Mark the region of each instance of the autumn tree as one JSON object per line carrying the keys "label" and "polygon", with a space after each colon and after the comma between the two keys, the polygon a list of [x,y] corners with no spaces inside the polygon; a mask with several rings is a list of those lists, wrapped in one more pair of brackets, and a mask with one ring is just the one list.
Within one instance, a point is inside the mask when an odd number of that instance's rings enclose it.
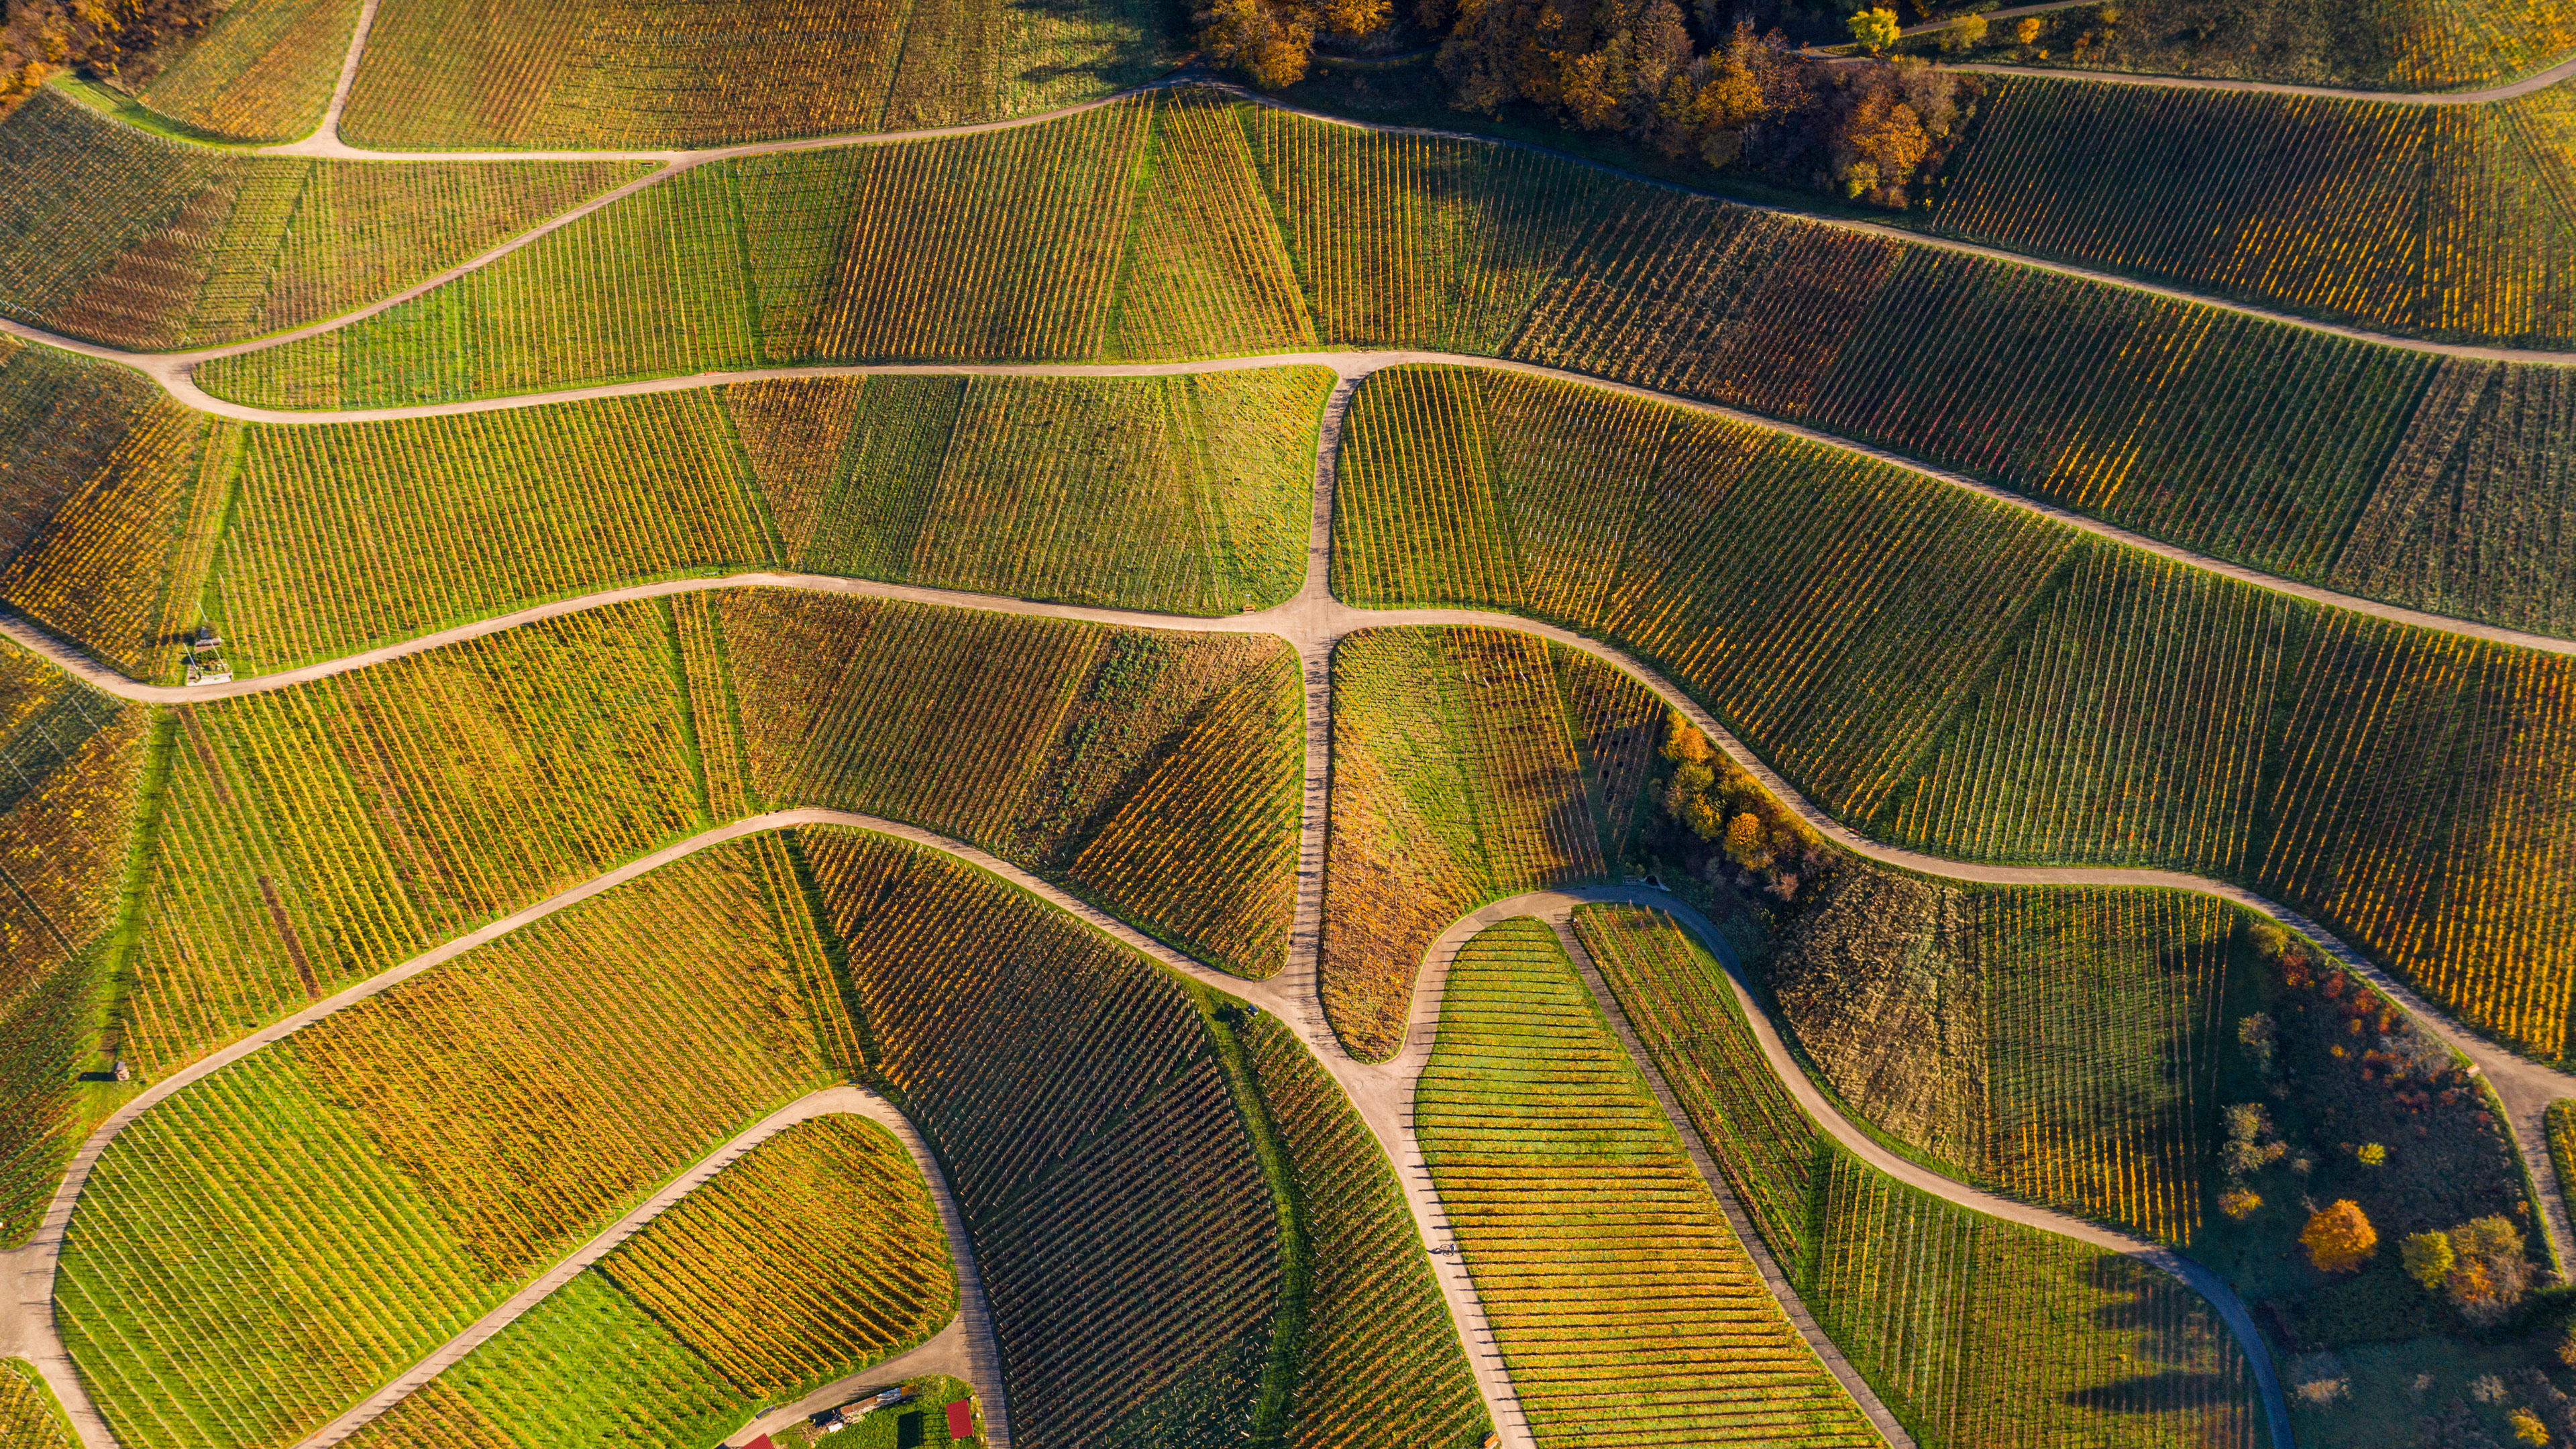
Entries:
{"label": "autumn tree", "polygon": [[1388,0],[1207,0],[1207,7],[1196,13],[1197,43],[1207,57],[1240,70],[1258,86],[1275,89],[1294,84],[1306,76],[1318,37],[1359,38],[1381,29],[1391,14]]}
{"label": "autumn tree", "polygon": [[1899,19],[1893,10],[1885,8],[1871,8],[1858,11],[1849,17],[1848,26],[1854,38],[1862,48],[1874,54],[1881,52],[1895,44],[1902,34]]}
{"label": "autumn tree", "polygon": [[2456,1262],[2456,1257],[2448,1235],[2440,1232],[2410,1234],[2401,1244],[2401,1259],[2405,1272],[2428,1292],[2438,1289],[2449,1276]]}
{"label": "autumn tree", "polygon": [[2492,1327],[2506,1320],[2521,1304],[2530,1287],[2531,1273],[2525,1237],[2510,1221],[2500,1216],[2488,1216],[2454,1227],[2447,1236],[2458,1261],[2442,1283],[2445,1294],[2467,1322],[2478,1327]]}
{"label": "autumn tree", "polygon": [[2299,1239],[2317,1268],[2330,1272],[2356,1272],[2374,1254],[2379,1237],[2358,1203],[2344,1198],[2312,1214]]}

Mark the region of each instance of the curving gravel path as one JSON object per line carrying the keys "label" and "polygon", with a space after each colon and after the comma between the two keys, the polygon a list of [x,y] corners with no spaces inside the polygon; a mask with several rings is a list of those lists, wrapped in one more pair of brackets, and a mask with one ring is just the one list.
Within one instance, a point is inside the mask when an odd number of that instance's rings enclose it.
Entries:
{"label": "curving gravel path", "polygon": [[[164,381],[176,398],[209,412],[241,420],[288,425],[356,422],[488,412],[603,398],[643,396],[771,379],[882,376],[974,376],[1079,378],[1174,376],[1321,364],[1335,369],[1345,389],[1377,370],[1409,364],[1442,364],[1521,374],[1592,387],[1763,429],[1885,463],[2076,530],[2226,578],[2318,604],[2451,635],[2563,655],[2576,655],[2576,641],[2424,612],[2284,578],[2147,536],[2060,506],[1890,451],[1730,407],[1533,363],[1415,349],[1353,349],[1268,354],[1166,363],[1056,364],[857,364],[712,372],[510,397],[387,409],[304,412],[256,408],[212,399],[180,375]],[[890,595],[1001,608],[1022,601],[777,572],[748,572],[717,579],[682,580],[604,591],[438,632],[338,660],[226,685],[189,689],[140,685],[84,662],[34,625],[0,616],[0,631],[125,697],[169,703],[218,698],[300,682],[562,613],[632,599],[742,584],[775,584],[840,591],[894,590]],[[0,318],[0,331],[127,361],[110,352],[65,342]],[[1130,611],[1094,610],[1066,617],[1145,618]]]}

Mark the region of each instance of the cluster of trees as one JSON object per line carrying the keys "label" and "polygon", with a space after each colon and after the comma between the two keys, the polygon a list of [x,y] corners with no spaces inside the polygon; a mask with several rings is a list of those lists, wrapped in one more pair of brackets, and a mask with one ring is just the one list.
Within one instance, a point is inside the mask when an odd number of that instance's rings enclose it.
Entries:
{"label": "cluster of trees", "polygon": [[2472,1326],[2489,1329],[2510,1318],[2530,1291],[2533,1273],[2524,1234],[2506,1218],[2490,1214],[2449,1229],[2408,1235],[2400,1247],[2404,1269],[2429,1293],[2441,1293]]}
{"label": "cluster of trees", "polygon": [[1678,712],[1670,712],[1661,754],[1671,769],[1660,796],[1664,815],[1684,838],[1697,844],[1697,872],[1712,885],[1725,880],[1741,891],[1763,889],[1783,903],[1795,899],[1803,883],[1823,873],[1830,861],[1818,842],[1751,777],[1715,749],[1705,735]]}
{"label": "cluster of trees", "polygon": [[165,42],[200,30],[220,9],[219,0],[5,0],[5,19],[0,19],[0,116],[5,116],[52,75],[67,68],[106,78],[118,75],[134,57],[145,55]]}
{"label": "cluster of trees", "polygon": [[[1712,168],[1739,167],[1778,181],[1902,208],[1955,141],[1972,103],[1963,77],[1915,59],[1833,61],[1804,55],[1780,30],[1759,31],[1751,18],[1724,16],[1716,0],[1697,0],[1691,15],[1675,0],[1413,0],[1410,20],[1438,43],[1436,66],[1455,108],[1488,115],[1525,105],[1582,131],[1613,134],[1672,160],[1693,158]],[[1354,39],[1377,32],[1393,18],[1386,0],[1206,0],[1198,19],[1201,51],[1272,88],[1302,79],[1318,38]]]}

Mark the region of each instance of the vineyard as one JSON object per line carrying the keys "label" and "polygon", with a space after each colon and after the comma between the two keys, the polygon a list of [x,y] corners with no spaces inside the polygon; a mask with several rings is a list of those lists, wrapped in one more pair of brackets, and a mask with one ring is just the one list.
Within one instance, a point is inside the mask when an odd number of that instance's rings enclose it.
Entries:
{"label": "vineyard", "polygon": [[515,1449],[522,1444],[565,1445],[623,1442],[668,1449],[716,1443],[745,1420],[752,1400],[595,1268],[582,1273],[347,1441],[358,1449]]}
{"label": "vineyard", "polygon": [[[1500,440],[1574,386],[1408,368],[1375,374],[1361,389],[1349,423],[1348,483],[1335,522],[1356,563],[1342,573],[1352,602],[1385,606],[1451,603],[1536,611],[1524,598],[1585,606],[1558,621],[1636,648],[1708,703],[1828,809],[1871,816],[2072,548],[2071,532],[1910,473],[1735,422],[1665,410],[1670,431],[1651,452],[1588,439],[1602,468],[1536,468],[1491,478],[1489,523],[1445,516],[1438,488],[1415,484],[1407,451],[1449,447],[1508,466],[1556,455],[1577,428],[1560,418],[1554,438]],[[1506,400],[1474,411],[1438,406],[1444,380]],[[1624,420],[1595,408],[1584,420],[1617,430]],[[1482,553],[1491,567],[1453,562]]]}
{"label": "vineyard", "polygon": [[862,1119],[837,1115],[800,1124],[763,1143],[643,1229],[600,1264],[600,1271],[744,1393],[775,1402],[899,1352],[945,1325],[956,1311],[955,1284],[939,1214],[911,1157],[887,1130]]}
{"label": "vineyard", "polygon": [[146,106],[194,129],[238,140],[288,141],[310,133],[322,120],[361,8],[355,0],[242,0],[225,10],[142,88],[138,98]]}
{"label": "vineyard", "polygon": [[333,1101],[290,1049],[262,1053],[192,1086],[126,1129],[96,1167],[71,1226],[56,1285],[57,1319],[67,1347],[119,1442],[136,1446],[290,1446],[371,1387],[463,1328],[507,1293],[448,1229],[433,1196],[374,1150],[357,1115]]}
{"label": "vineyard", "polygon": [[771,562],[774,551],[733,456],[722,408],[711,392],[689,392],[449,417],[305,427],[248,426],[232,484],[233,504],[208,591],[208,612],[235,643],[230,657],[237,674],[272,672],[527,604],[625,582]]}
{"label": "vineyard", "polygon": [[23,1360],[0,1359],[0,1449],[70,1449],[71,1441],[61,1421],[50,1391]]}
{"label": "vineyard", "polygon": [[[1957,858],[2160,865],[2241,879],[2323,919],[2474,1023],[2553,1058],[2568,1049],[2564,920],[2576,781],[2561,765],[2576,703],[2562,659],[2301,603],[2115,546],[1901,471],[1725,420],[1604,403],[1552,411],[1552,398],[1585,396],[1571,385],[1410,367],[1372,375],[1353,406],[1338,520],[1347,597],[1371,605],[1469,605],[1524,610],[1633,647],[1696,695],[1813,800],[1896,840]],[[1439,457],[1462,460],[1466,482],[1437,488]]]}
{"label": "vineyard", "polygon": [[529,226],[643,173],[645,166],[618,162],[387,165],[253,156],[205,149],[115,124],[57,91],[40,91],[0,124],[0,239],[0,311],[55,331],[128,349],[163,350],[233,341],[333,316],[459,264]]}
{"label": "vineyard", "polygon": [[95,994],[134,832],[150,726],[147,710],[99,695],[15,647],[0,647],[0,831],[0,1245],[21,1241],[32,1231],[60,1170],[98,1109],[96,1096],[73,1079],[97,1059]]}
{"label": "vineyard", "polygon": [[1416,969],[1433,940],[1456,917],[1482,901],[1612,874],[1644,784],[1645,751],[1661,717],[1650,695],[1626,676],[1529,635],[1482,628],[1363,630],[1343,638],[1334,659],[1334,785],[1320,977],[1327,1012],[1343,1042],[1364,1059],[1389,1057],[1398,1046]]}
{"label": "vineyard", "polygon": [[809,1016],[842,1010],[835,994],[800,979],[776,937],[747,845],[696,857],[518,932],[332,1017],[177,1094],[118,1137],[92,1177],[65,1252],[59,1298],[81,1325],[67,1340],[121,1438],[132,1444],[288,1445],[475,1316],[762,1114],[821,1082]]}
{"label": "vineyard", "polygon": [[2543,0],[2394,0],[2348,9],[2328,25],[2296,4],[2253,5],[2214,15],[2184,0],[2145,0],[2124,8],[2115,40],[2108,22],[2094,35],[2106,43],[2059,57],[2061,63],[2173,75],[2200,75],[2403,92],[2443,91],[2488,86],[2529,76],[2576,52],[2576,16]]}
{"label": "vineyard", "polygon": [[[2499,622],[2555,627],[2569,606],[2554,539],[2565,531],[2568,422],[2550,370],[2501,365],[2501,390],[2436,386],[2431,358],[2097,283],[1619,182],[1552,159],[1460,141],[1366,133],[1184,94],[1158,94],[1028,128],[906,145],[786,153],[701,166],[433,293],[348,329],[205,365],[199,381],[220,396],[276,406],[390,406],[767,362],[1193,356],[1322,344],[1411,345],[1500,354],[1752,409],[1893,449],[2213,554],[2308,581],[2353,577],[2374,591]],[[2423,239],[2392,240],[2365,188],[2350,205],[2368,233],[2316,263],[2261,262],[2314,291],[2272,301],[2334,312],[2338,268],[2381,246],[2417,259],[2439,250]],[[2520,307],[2566,292],[2554,273],[2516,281],[2462,261],[2439,270],[2452,294],[2486,287]],[[2409,567],[2337,553],[2374,507],[2380,532],[2432,531]],[[2571,223],[2515,213],[2500,200],[2470,206],[2514,257]],[[2183,106],[2125,87],[2015,81],[2100,106]],[[2566,125],[2551,90],[2514,104],[2541,109],[2512,127],[2538,155]],[[2424,326],[2518,336],[2503,310],[2471,299]],[[2448,512],[2409,506],[2458,451],[2468,458]],[[886,444],[917,467],[934,419],[907,414]],[[2105,190],[2159,228],[2181,214],[2125,182]],[[2535,207],[2557,192],[2500,174],[2477,185]],[[2450,126],[2497,108],[2409,109]],[[2219,239],[2212,256],[2263,259],[2263,247]],[[1945,207],[1965,218],[1981,191],[1965,184]],[[2154,267],[2072,244],[2091,264]],[[2166,268],[2194,285],[2232,285],[2175,262]],[[2282,143],[2283,155],[2342,155],[2331,146]],[[2137,139],[2168,165],[2190,148]],[[2284,190],[2256,176],[2247,196]],[[2014,184],[2033,169],[1999,160]]]}
{"label": "vineyard", "polygon": [[1490,1428],[1470,1371],[1392,1169],[1378,1144],[1331,1078],[1276,1019],[1262,1017],[1245,1035],[1264,1095],[1291,1159],[1308,1236],[1319,1246],[1296,1399],[1300,1414],[1288,1441],[1296,1449],[1355,1449],[1383,1444],[1391,1437],[1430,1449],[1468,1449]]}
{"label": "vineyard", "polygon": [[2294,630],[2316,614],[2278,594],[2115,546],[2080,545],[2063,581],[1962,707],[1947,738],[1926,754],[1915,780],[1883,818],[1890,836],[1935,853],[2021,860],[2157,864],[2221,876],[2238,870],[2253,836],[2259,785]]}
{"label": "vineyard", "polygon": [[[1820,902],[1777,940],[1761,973],[1790,1033],[1851,1110],[1943,1169],[2010,1194],[2188,1247],[2201,1230],[2202,1176],[2216,1142],[2217,1078],[2234,912],[2207,898],[2167,892],[2048,887],[1958,891],[1859,868],[1827,884]],[[1597,958],[1638,951],[1663,975],[1690,980],[1682,938],[1603,920],[1584,929]]]}
{"label": "vineyard", "polygon": [[1462,950],[1452,967],[1435,1050],[1417,1089],[1415,1108],[1425,1155],[1532,1430],[1541,1445],[1584,1443],[1603,1424],[1659,1442],[1776,1444],[1785,1431],[1802,1444],[1872,1446],[1880,1437],[1790,1324],[1547,926],[1519,919],[1491,927]]}
{"label": "vineyard", "polygon": [[158,673],[158,659],[146,663],[176,592],[166,586],[181,502],[198,472],[194,443],[205,422],[166,400],[154,399],[149,383],[125,369],[0,337],[0,504],[0,602],[96,646],[108,661],[131,671]]}
{"label": "vineyard", "polygon": [[1636,907],[1580,907],[1577,929],[1697,1130],[1822,1326],[1925,1445],[1953,1446],[2147,1445],[2180,1442],[2252,1448],[2267,1441],[2249,1368],[2203,1299],[2176,1280],[2132,1260],[1960,1208],[1876,1173],[1826,1138],[1772,1077],[1720,967],[1667,917]]}
{"label": "vineyard", "polygon": [[149,858],[128,1025],[128,1054],[148,1076],[169,1070],[288,1010],[701,827],[701,808],[673,698],[671,637],[651,605],[630,605],[567,616],[296,688],[177,709],[171,773]]}
{"label": "vineyard", "polygon": [[2525,367],[2451,359],[2444,362],[2324,582],[2338,590],[2400,602],[2435,613],[2487,620],[2545,634],[2576,637],[2576,578],[2570,578],[2568,540],[2576,534],[2576,374],[2563,367]]}
{"label": "vineyard", "polygon": [[350,103],[344,132],[354,144],[384,149],[663,148],[715,146],[765,138],[927,128],[1020,115],[1076,103],[1153,78],[1172,63],[1164,14],[1144,4],[1121,3],[1016,13],[964,0],[924,7],[853,10],[793,0],[721,7],[698,0],[581,0],[573,5],[491,0],[462,9],[428,0],[398,0],[383,7]]}
{"label": "vineyard", "polygon": [[[1278,641],[1204,634],[1165,634],[1081,623],[766,590],[725,594],[723,608],[755,792],[774,805],[827,805],[915,822],[1042,871],[1067,870],[1130,921],[1259,976],[1275,971],[1294,872],[1294,803],[1302,775],[1300,684],[1293,656]],[[1178,873],[1152,864],[1157,855],[1205,856],[1207,866]],[[1172,831],[1149,845],[1137,833],[1158,818]]]}
{"label": "vineyard", "polygon": [[796,569],[1162,612],[1218,614],[1283,602],[1302,582],[1317,416],[1333,378],[1320,367],[1154,379],[926,378],[808,379],[732,385],[724,397]]}
{"label": "vineyard", "polygon": [[[2445,107],[2008,78],[1989,90],[1970,143],[1950,165],[1933,223],[1956,235],[2373,327],[2563,350],[2576,336],[2576,212],[2563,140],[2576,122],[2576,87],[2561,85],[2506,102]],[[2576,49],[2576,24],[2562,49]]]}
{"label": "vineyard", "polygon": [[[844,943],[851,994],[874,1035],[876,1070],[938,1152],[967,1220],[991,1300],[1016,1439],[1044,1447],[1148,1436],[1191,1417],[1219,1426],[1247,1425],[1268,1359],[1280,1286],[1279,1218],[1252,1143],[1190,991],[1139,958],[969,867],[908,846],[841,830],[814,830],[806,841],[831,926]],[[1122,1384],[1117,1396],[1086,1391],[1112,1376]]]}
{"label": "vineyard", "polygon": [[614,1251],[352,1437],[360,1449],[513,1449],[525,1434],[542,1444],[600,1443],[603,1425],[631,1426],[634,1441],[675,1448],[714,1442],[755,1407],[877,1362],[943,1325],[954,1312],[953,1285],[937,1214],[907,1153],[884,1129],[846,1117],[828,1117],[792,1126],[729,1165]]}

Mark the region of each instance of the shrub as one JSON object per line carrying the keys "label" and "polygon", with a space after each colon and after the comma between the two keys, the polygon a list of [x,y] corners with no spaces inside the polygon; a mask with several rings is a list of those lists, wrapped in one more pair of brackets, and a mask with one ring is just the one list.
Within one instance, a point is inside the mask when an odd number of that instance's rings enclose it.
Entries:
{"label": "shrub", "polygon": [[2356,1150],[2356,1157],[2365,1166],[2378,1167],[2385,1163],[2387,1156],[2387,1149],[2383,1144],[2372,1142],[2364,1144]]}
{"label": "shrub", "polygon": [[2518,1308],[2530,1286],[2531,1271],[2523,1235],[2511,1222],[2500,1216],[2484,1216],[2453,1229],[2448,1236],[2458,1261],[2444,1283],[2448,1298],[2468,1323],[2483,1328],[2500,1324]]}
{"label": "shrub", "polygon": [[2232,1220],[2243,1221],[2262,1206],[2262,1199],[2258,1194],[2240,1187],[2222,1193],[2218,1201],[2220,1211]]}
{"label": "shrub", "polygon": [[2411,1234],[2401,1244],[2401,1257],[2406,1273],[2428,1291],[2439,1288],[2451,1272],[2456,1262],[2454,1250],[2447,1234],[2439,1232]]}
{"label": "shrub", "polygon": [[2374,1254],[2379,1237],[2357,1202],[2344,1198],[2312,1214],[2299,1239],[2318,1269],[2329,1272],[2356,1272]]}

